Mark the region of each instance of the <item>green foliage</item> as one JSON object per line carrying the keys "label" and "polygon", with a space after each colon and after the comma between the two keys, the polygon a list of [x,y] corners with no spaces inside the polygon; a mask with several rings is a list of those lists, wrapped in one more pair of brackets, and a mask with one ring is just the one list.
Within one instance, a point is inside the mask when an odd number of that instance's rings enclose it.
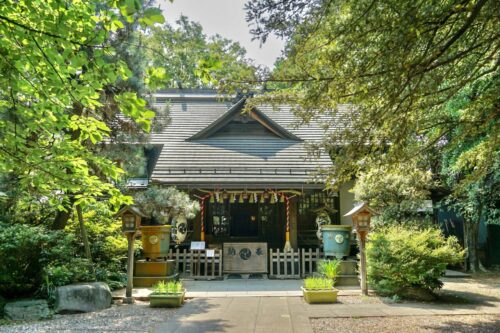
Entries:
{"label": "green foliage", "polygon": [[178,281],[167,281],[169,282],[161,281],[157,282],[152,288],[154,294],[172,294],[181,293],[185,290],[184,289],[182,282]]}
{"label": "green foliage", "polygon": [[[416,203],[427,190],[427,171],[432,171],[434,201],[442,200],[459,211],[465,220],[467,246],[472,270],[479,267],[476,251],[479,220],[497,221],[500,214],[498,207],[499,179],[498,172],[500,124],[498,114],[500,84],[498,66],[499,51],[497,2],[485,0],[467,1],[456,0],[442,1],[357,0],[333,1],[284,0],[277,3],[264,0],[247,2],[248,19],[256,36],[263,40],[273,32],[288,40],[285,55],[267,81],[279,84],[282,89],[261,98],[275,103],[294,104],[294,110],[304,123],[325,115],[333,120],[321,122],[327,133],[322,142],[312,146],[313,153],[330,155],[334,164],[324,171],[327,182],[335,187],[356,177],[361,177],[364,183],[357,188],[362,196],[372,200],[394,219],[404,217],[405,211]],[[409,171],[407,177],[401,177],[405,168]],[[410,161],[411,168],[401,167]],[[394,195],[393,189],[404,189]],[[402,195],[408,189],[415,192]],[[380,201],[396,202],[389,205]],[[426,182],[418,185],[419,178]]]}
{"label": "green foliage", "polygon": [[356,181],[353,191],[355,195],[355,200],[361,202],[366,202],[380,214],[379,220],[400,222],[414,219],[417,214],[425,205],[425,200],[429,199],[433,181],[432,174],[428,169],[427,171],[412,162],[409,162],[396,165],[378,165],[372,162],[369,170],[360,173]]}
{"label": "green foliage", "polygon": [[334,283],[333,279],[325,278],[314,277],[311,277],[304,279],[304,288],[308,290],[320,290],[333,289]]}
{"label": "green foliage", "polygon": [[341,260],[324,260],[319,263],[318,268],[318,273],[325,277],[325,278],[329,279],[333,281],[333,285],[335,285],[335,281],[339,273]]}
{"label": "green foliage", "polygon": [[57,286],[72,282],[87,281],[92,271],[90,263],[77,255],[75,240],[74,236],[61,231],[47,231],[44,227],[19,224],[0,224],[0,294],[6,297],[19,296],[30,294],[40,289],[48,280],[52,286]]}
{"label": "green foliage", "polygon": [[162,22],[160,11],[143,7],[142,1],[134,0],[104,1],[18,1],[8,0],[0,5],[0,33],[2,40],[0,47],[0,156],[0,173],[14,175],[16,186],[23,190],[19,195],[39,198],[44,197],[59,211],[71,209],[73,204],[86,204],[94,202],[99,197],[109,197],[109,202],[115,206],[132,201],[112,185],[124,172],[111,161],[96,153],[98,145],[113,136],[113,129],[109,126],[120,111],[140,129],[147,131],[155,114],[147,107],[146,102],[133,91],[119,88],[134,75],[126,61],[116,56],[114,42],[120,39],[120,33],[124,28],[124,22],[137,22],[143,27]]}
{"label": "green foliage", "polygon": [[[264,39],[272,32],[288,40],[285,57],[267,81],[283,83],[286,87],[262,98],[278,103],[293,104],[295,112],[305,123],[321,115],[332,116],[333,121],[322,121],[327,132],[322,143],[314,146],[316,153],[332,154],[333,166],[325,171],[328,178],[327,184],[341,184],[370,169],[374,161],[383,165],[395,165],[420,158],[423,154],[464,143],[464,137],[483,139],[474,142],[475,149],[461,152],[456,160],[470,168],[469,179],[479,179],[493,170],[492,162],[498,150],[498,100],[499,81],[497,59],[499,55],[497,18],[494,13],[498,11],[497,2],[484,0],[464,2],[460,0],[440,1],[359,0],[333,1],[286,0],[276,3],[265,0],[247,2],[247,15],[256,37]],[[456,104],[456,117],[451,117],[445,105],[466,95],[467,105]],[[463,135],[449,135],[459,128]],[[352,110],[345,110],[348,104]]]}
{"label": "green foliage", "polygon": [[[121,221],[114,214],[105,203],[99,202],[85,208],[83,212],[83,217],[88,236],[93,264],[92,270],[93,274],[92,280],[107,282],[111,289],[117,289],[124,286],[126,282],[126,268],[127,242],[121,231]],[[77,235],[79,249],[84,248],[80,236],[79,224],[75,215],[70,221],[65,231]],[[142,244],[138,241],[135,246],[136,251],[140,251]]]}
{"label": "green foliage", "polygon": [[174,218],[182,214],[188,219],[194,218],[199,210],[200,208],[198,201],[194,200],[191,200],[188,194],[178,190],[174,187],[166,187],[150,186],[147,190],[137,193],[134,198],[136,203],[141,209],[144,212],[154,218],[159,222],[166,223],[172,218]]}
{"label": "green foliage", "polygon": [[177,22],[177,27],[167,24],[153,28],[151,32],[144,41],[147,58],[156,68],[160,68],[164,71],[155,71],[157,82],[172,88],[213,88],[215,84],[230,81],[255,80],[258,69],[253,63],[246,58],[246,51],[240,44],[217,35],[213,37],[207,37],[199,23],[189,21],[187,17],[181,16]]}
{"label": "green foliage", "polygon": [[443,276],[447,265],[457,264],[463,260],[464,253],[455,237],[444,238],[440,230],[433,228],[420,229],[415,227],[389,226],[377,230],[371,233],[366,249],[367,261],[367,272],[369,285],[382,295],[403,295],[408,288],[418,288],[432,292],[434,290],[441,287],[443,283],[438,279]]}
{"label": "green foliage", "polygon": [[[112,290],[123,287],[126,282],[125,266],[126,262],[127,242],[121,231],[121,222],[116,219],[106,203],[100,202],[86,207],[83,215],[88,235],[92,257],[92,261],[85,258],[78,222],[75,216],[64,231],[56,231],[48,230],[42,226],[34,226],[18,223],[9,224],[0,222],[0,294],[8,297],[15,296],[29,295],[37,292],[44,296],[50,296],[55,287],[78,282],[101,281],[106,282]],[[136,249],[140,250],[140,244],[136,244]]]}

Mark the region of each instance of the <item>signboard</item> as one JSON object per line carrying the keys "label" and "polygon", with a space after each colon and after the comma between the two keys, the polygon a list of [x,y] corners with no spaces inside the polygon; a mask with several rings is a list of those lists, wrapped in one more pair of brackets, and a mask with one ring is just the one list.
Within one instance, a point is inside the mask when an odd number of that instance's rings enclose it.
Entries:
{"label": "signboard", "polygon": [[204,250],[205,248],[205,242],[203,241],[192,241],[190,246],[190,250]]}
{"label": "signboard", "polygon": [[213,249],[207,249],[206,252],[206,256],[207,258],[211,258],[215,257],[215,250]]}
{"label": "signboard", "polygon": [[223,243],[223,267],[224,273],[267,273],[267,257],[268,259],[267,243],[253,242],[246,243]]}

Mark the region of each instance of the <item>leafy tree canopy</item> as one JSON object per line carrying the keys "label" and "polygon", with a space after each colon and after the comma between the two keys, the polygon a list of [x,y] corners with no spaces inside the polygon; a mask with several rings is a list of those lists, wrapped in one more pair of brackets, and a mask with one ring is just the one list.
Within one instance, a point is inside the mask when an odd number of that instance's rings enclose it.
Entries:
{"label": "leafy tree canopy", "polygon": [[108,197],[114,205],[130,201],[129,197],[123,196],[113,184],[124,172],[104,156],[94,153],[96,146],[109,138],[111,134],[109,115],[121,113],[143,131],[149,131],[155,113],[147,108],[147,102],[124,84],[133,74],[126,62],[118,58],[114,44],[127,24],[134,24],[143,29],[164,21],[159,9],[143,6],[143,2],[138,0],[68,1],[23,1],[5,0],[0,7],[0,33],[2,39],[0,53],[0,173],[13,178],[15,183],[26,195],[39,201],[48,200],[53,207],[64,209],[68,199],[77,204],[92,202],[98,197]]}
{"label": "leafy tree canopy", "polygon": [[[274,1],[260,0],[247,3],[248,19],[253,26],[253,33],[263,41],[271,32],[287,39],[286,56],[277,63],[277,68],[268,79],[284,89],[264,97],[277,102],[294,102],[297,114],[306,122],[320,114],[331,114],[333,121],[324,124],[327,134],[322,142],[312,147],[317,151],[330,154],[333,160],[332,168],[325,171],[332,187],[357,175],[362,183],[357,186],[358,193],[374,202],[386,200],[391,194],[380,190],[382,185],[390,191],[397,189],[402,196],[395,201],[402,203],[409,197],[404,197],[405,189],[413,188],[416,194],[434,184],[434,199],[442,199],[459,209],[465,220],[466,244],[472,269],[478,266],[476,251],[479,220],[492,222],[500,216],[498,205],[499,115],[499,35],[498,22],[499,2],[490,0],[405,1],[393,0],[354,0]],[[426,174],[432,170],[432,181]],[[418,179],[430,182],[424,186]]]}
{"label": "leafy tree canopy", "polygon": [[144,40],[144,50],[151,65],[166,71],[165,82],[168,87],[177,88],[214,88],[216,83],[224,85],[224,81],[243,80],[251,81],[256,79],[256,73],[261,70],[250,60],[246,58],[246,50],[238,43],[217,35],[208,38],[204,33],[202,26],[198,23],[190,21],[185,16],[181,16],[174,26],[168,23],[154,27]]}
{"label": "leafy tree canopy", "polygon": [[[460,190],[491,172],[498,157],[498,90],[499,39],[498,20],[499,2],[486,0],[413,1],[385,0],[360,0],[272,1],[263,0],[247,2],[248,19],[252,25],[255,36],[264,40],[271,32],[288,39],[286,57],[279,62],[278,67],[268,80],[287,84],[286,88],[265,97],[277,102],[296,103],[296,113],[306,121],[319,114],[332,113],[336,121],[325,125],[329,135],[315,148],[331,155],[335,164],[328,172],[331,184],[346,180],[373,165],[394,164],[417,159],[433,149],[455,151],[456,168],[466,167],[468,173],[453,189]],[[467,99],[467,103],[456,104],[459,95]],[[453,101],[455,105],[452,114],[447,106]],[[350,105],[350,111],[340,107],[341,103]],[[454,150],[466,142],[467,149]]]}

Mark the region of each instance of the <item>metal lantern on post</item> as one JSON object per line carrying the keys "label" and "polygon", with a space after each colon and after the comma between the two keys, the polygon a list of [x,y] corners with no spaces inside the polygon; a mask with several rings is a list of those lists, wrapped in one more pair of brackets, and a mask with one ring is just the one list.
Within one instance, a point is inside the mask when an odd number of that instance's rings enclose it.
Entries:
{"label": "metal lantern on post", "polygon": [[361,289],[363,295],[368,295],[367,277],[366,266],[366,257],[365,250],[366,236],[370,229],[371,218],[374,214],[374,211],[364,203],[361,203],[353,208],[353,209],[343,216],[351,216],[353,223],[354,230],[357,234],[359,242],[360,258]]}
{"label": "metal lantern on post", "polygon": [[135,236],[137,232],[141,222],[141,218],[145,216],[137,207],[131,206],[124,206],[116,215],[120,217],[122,221],[122,232],[126,235],[128,244],[127,263],[127,277],[126,296],[123,302],[130,304],[134,302],[132,295],[133,283],[133,276],[134,254],[134,242]]}

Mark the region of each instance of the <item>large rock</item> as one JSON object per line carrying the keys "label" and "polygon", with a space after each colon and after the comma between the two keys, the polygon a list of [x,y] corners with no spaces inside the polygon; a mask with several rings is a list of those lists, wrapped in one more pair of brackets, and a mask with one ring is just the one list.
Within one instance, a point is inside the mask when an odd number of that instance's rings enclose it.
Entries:
{"label": "large rock", "polygon": [[101,282],[95,282],[93,283],[85,283],[68,285],[56,288],[56,296],[55,311],[59,313],[93,312],[111,307],[112,297],[108,284]]}
{"label": "large rock", "polygon": [[46,300],[21,300],[23,301],[18,301],[7,303],[4,308],[4,314],[6,318],[13,320],[36,320],[48,318],[50,314],[49,308]]}

